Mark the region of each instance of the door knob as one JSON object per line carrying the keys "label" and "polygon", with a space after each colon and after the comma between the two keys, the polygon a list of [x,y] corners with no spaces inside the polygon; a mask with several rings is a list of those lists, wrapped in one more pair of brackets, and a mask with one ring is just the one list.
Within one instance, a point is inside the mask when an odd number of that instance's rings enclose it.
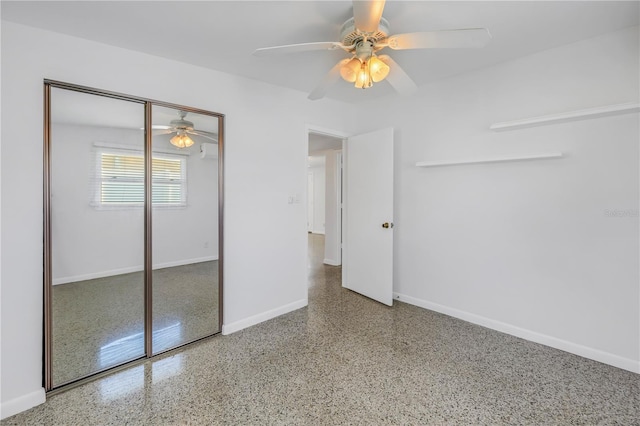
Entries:
{"label": "door knob", "polygon": [[393,228],[393,223],[386,222],[382,224],[382,227],[386,229],[391,228]]}

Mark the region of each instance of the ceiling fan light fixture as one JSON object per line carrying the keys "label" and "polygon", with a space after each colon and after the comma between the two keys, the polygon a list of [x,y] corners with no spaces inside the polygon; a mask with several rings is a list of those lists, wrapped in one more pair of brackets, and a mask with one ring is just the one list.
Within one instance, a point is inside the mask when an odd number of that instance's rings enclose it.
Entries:
{"label": "ceiling fan light fixture", "polygon": [[186,133],[182,132],[178,132],[175,136],[170,139],[170,143],[180,149],[192,146],[194,142]]}
{"label": "ceiling fan light fixture", "polygon": [[370,77],[372,81],[376,83],[382,81],[389,75],[390,67],[378,58],[376,56],[372,56],[368,61]]}
{"label": "ceiling fan light fixture", "polygon": [[341,76],[346,82],[354,83],[361,68],[362,63],[361,63],[360,59],[354,57],[341,68],[340,71]]}
{"label": "ceiling fan light fixture", "polygon": [[361,64],[361,68],[358,72],[355,82],[355,88],[365,89],[370,87],[373,85],[370,74],[368,65],[368,61],[366,61]]}
{"label": "ceiling fan light fixture", "polygon": [[[322,98],[327,92],[328,88],[341,78],[354,84],[356,88],[367,88],[387,78],[391,86],[401,95],[408,95],[417,89],[417,85],[392,58],[376,57],[376,53],[386,48],[397,50],[466,48],[480,48],[490,41],[491,35],[486,28],[467,28],[448,30],[426,31],[389,35],[389,22],[382,17],[386,0],[352,0],[353,17],[344,22],[340,31],[340,41],[302,43],[261,48],[254,51],[254,55],[304,52],[309,51],[342,49],[350,55],[333,66],[318,85],[309,94],[308,99],[315,100]],[[362,63],[359,68],[355,57]]]}

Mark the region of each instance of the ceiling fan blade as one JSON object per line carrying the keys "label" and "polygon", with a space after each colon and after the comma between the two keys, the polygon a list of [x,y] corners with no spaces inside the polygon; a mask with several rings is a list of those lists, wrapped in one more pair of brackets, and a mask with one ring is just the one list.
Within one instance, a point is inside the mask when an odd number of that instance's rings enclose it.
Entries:
{"label": "ceiling fan blade", "polygon": [[340,70],[345,64],[351,60],[349,57],[348,59],[344,59],[339,62],[326,74],[324,78],[316,88],[309,94],[308,99],[312,100],[316,100],[322,98],[325,94],[328,88],[334,84],[340,77]]}
{"label": "ceiling fan blade", "polygon": [[190,130],[187,130],[197,134],[199,134],[207,136],[217,136],[217,133],[213,132],[206,131],[198,129],[194,129]]}
{"label": "ceiling fan blade", "polygon": [[216,142],[218,141],[217,134],[209,132],[197,130],[193,130],[191,131],[187,131],[187,133],[195,135],[209,139]]}
{"label": "ceiling fan blade", "polygon": [[380,20],[382,16],[385,3],[385,0],[372,0],[366,1],[358,0],[354,0],[353,3],[354,23],[356,28],[362,32],[367,33],[373,33],[377,31],[379,26]]}
{"label": "ceiling fan blade", "polygon": [[390,70],[386,79],[396,91],[402,95],[409,95],[417,90],[417,86],[414,82],[398,64],[390,57],[386,55],[381,55],[377,57],[389,66]]}
{"label": "ceiling fan blade", "polygon": [[154,129],[153,132],[154,135],[160,135],[173,133],[176,131],[173,129],[157,129],[159,130]]}
{"label": "ceiling fan blade", "polygon": [[472,28],[468,29],[448,30],[439,31],[408,33],[396,35],[389,37],[387,41],[389,47],[396,50],[438,48],[479,48],[483,47],[490,41],[491,37],[489,31],[485,28]]}
{"label": "ceiling fan blade", "polygon": [[268,47],[256,49],[253,53],[254,56],[262,56],[274,54],[285,54],[321,50],[334,50],[344,47],[340,42],[313,42],[311,43],[305,43]]}

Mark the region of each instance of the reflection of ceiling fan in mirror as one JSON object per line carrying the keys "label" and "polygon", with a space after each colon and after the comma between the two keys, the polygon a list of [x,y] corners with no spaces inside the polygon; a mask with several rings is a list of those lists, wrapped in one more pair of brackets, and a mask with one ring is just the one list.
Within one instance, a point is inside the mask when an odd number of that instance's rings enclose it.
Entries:
{"label": "reflection of ceiling fan in mirror", "polygon": [[386,79],[396,91],[402,94],[408,94],[417,88],[415,83],[390,56],[384,55],[377,56],[378,52],[387,47],[394,50],[443,48],[475,48],[482,47],[492,38],[486,28],[473,28],[388,35],[389,22],[382,17],[385,0],[353,0],[353,17],[343,24],[339,42],[315,42],[262,48],[255,50],[254,55],[259,56],[271,54],[292,53],[320,50],[333,50],[342,49],[351,56],[342,60],[333,67],[318,86],[307,97],[312,100],[322,98],[329,87],[337,82],[341,76],[346,82],[354,83],[356,88],[369,88],[375,83]]}
{"label": "reflection of ceiling fan in mirror", "polygon": [[170,121],[170,125],[153,125],[153,129],[156,130],[155,134],[158,135],[175,133],[177,134],[170,139],[170,143],[178,148],[184,148],[192,146],[195,142],[188,135],[195,135],[209,139],[217,143],[217,135],[218,134],[202,130],[194,129],[194,123],[185,119],[187,115],[187,111],[180,110],[178,112],[179,118]]}

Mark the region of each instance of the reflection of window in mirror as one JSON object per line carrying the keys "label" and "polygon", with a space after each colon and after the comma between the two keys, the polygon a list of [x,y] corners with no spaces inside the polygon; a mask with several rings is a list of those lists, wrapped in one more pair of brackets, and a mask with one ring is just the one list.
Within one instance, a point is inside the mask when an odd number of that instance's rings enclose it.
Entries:
{"label": "reflection of window in mirror", "polygon": [[[119,148],[98,145],[96,149],[95,163],[96,167],[95,180],[92,190],[92,197],[91,204],[98,209],[107,208],[112,209],[138,207],[144,207],[144,156],[143,152],[126,148]],[[152,204],[157,207],[185,207],[187,203],[187,162],[185,156],[168,153],[160,153],[154,152],[152,163]]]}

